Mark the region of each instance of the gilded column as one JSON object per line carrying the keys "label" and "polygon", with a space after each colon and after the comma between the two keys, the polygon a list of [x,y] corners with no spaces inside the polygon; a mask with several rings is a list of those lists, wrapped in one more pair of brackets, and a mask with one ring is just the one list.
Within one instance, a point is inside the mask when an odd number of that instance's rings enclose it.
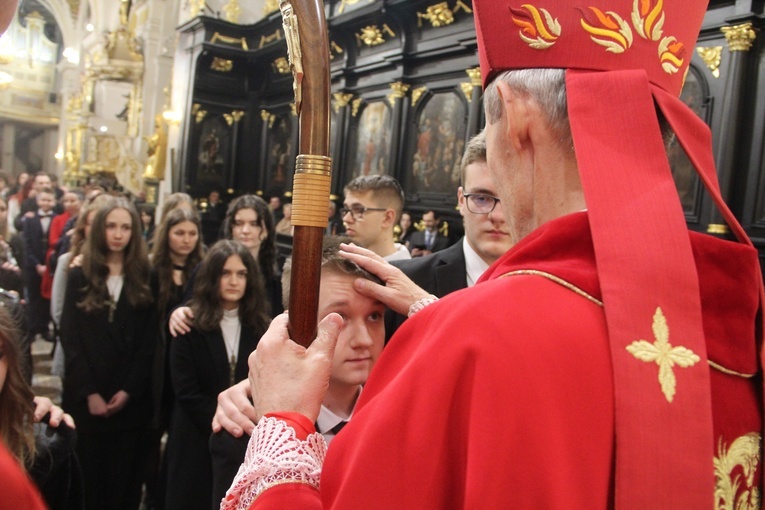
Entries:
{"label": "gilded column", "polygon": [[482,104],[480,100],[482,91],[482,81],[480,67],[468,69],[466,71],[472,86],[472,99],[468,105],[469,112],[468,115],[467,136],[470,137],[479,132],[481,128],[480,122],[481,116]]}
{"label": "gilded column", "polygon": [[[731,189],[737,166],[736,156],[740,151],[738,141],[740,137],[743,107],[744,92],[747,86],[748,78],[746,71],[746,64],[750,50],[753,44],[756,34],[751,23],[745,23],[740,25],[725,27],[721,29],[727,41],[730,58],[726,79],[725,89],[722,99],[721,124],[715,140],[715,155],[718,174],[723,199],[728,202],[731,197]],[[716,234],[727,234],[728,230],[717,209],[713,208],[707,231]]]}

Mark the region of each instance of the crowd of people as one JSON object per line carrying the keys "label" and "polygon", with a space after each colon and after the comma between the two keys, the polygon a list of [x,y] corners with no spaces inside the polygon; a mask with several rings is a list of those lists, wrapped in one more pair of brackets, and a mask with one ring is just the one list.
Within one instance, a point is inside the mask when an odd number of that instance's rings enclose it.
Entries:
{"label": "crowd of people", "polygon": [[[289,202],[276,209],[287,213],[278,220],[269,204],[256,195],[242,195],[230,201],[214,226],[208,212],[223,205],[210,202],[201,214],[189,194],[175,193],[165,197],[160,209],[98,186],[53,191],[48,174],[32,175],[30,189],[15,218],[7,214],[7,202],[0,201],[5,260],[1,271],[9,278],[5,289],[20,328],[7,330],[5,358],[13,367],[6,388],[21,387],[16,400],[31,399],[30,343],[36,338],[54,342],[52,373],[62,378],[62,408],[73,418],[77,431],[57,431],[70,439],[59,484],[67,488],[65,499],[40,486],[50,508],[201,508],[217,507],[238,470],[247,442],[240,429],[212,427],[219,394],[248,399],[247,360],[270,323],[288,305],[290,260],[281,265],[274,247],[279,225],[289,221]],[[346,344],[318,423],[328,441],[345,425],[385,339],[403,322],[404,315],[390,313],[381,299],[360,295],[352,286],[357,276],[379,284],[382,280],[340,255],[340,240],[368,248],[363,252],[381,261],[394,259],[424,287],[414,293],[441,295],[472,284],[480,275],[469,273],[463,253],[484,254],[493,251],[474,234],[473,221],[466,221],[468,236],[451,250],[459,252],[457,282],[449,288],[434,284],[435,267],[421,265],[436,256],[411,259],[407,247],[396,241],[394,229],[403,215],[404,193],[397,181],[389,176],[360,176],[346,185],[342,209],[328,212],[320,317],[341,310],[351,324],[344,334]],[[479,147],[478,156],[465,162],[465,190],[480,178],[474,163],[485,164],[484,138],[479,135],[472,144]],[[485,200],[497,200],[495,209],[484,214],[495,231],[503,229],[501,206],[487,183]],[[13,454],[30,469],[35,446],[13,439]],[[14,431],[34,421],[23,414],[13,414]],[[472,214],[460,189],[461,214]],[[482,262],[484,270],[500,251]],[[404,304],[393,309],[405,314]],[[399,269],[388,267],[406,279]]]}

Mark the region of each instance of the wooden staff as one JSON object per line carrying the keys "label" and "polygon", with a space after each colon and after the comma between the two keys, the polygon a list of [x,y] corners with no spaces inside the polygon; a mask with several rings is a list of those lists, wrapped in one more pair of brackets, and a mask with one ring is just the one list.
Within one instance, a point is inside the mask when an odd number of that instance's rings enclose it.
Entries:
{"label": "wooden staff", "polygon": [[297,158],[293,186],[293,199],[292,222],[294,229],[289,310],[291,339],[307,347],[315,337],[317,320],[323,234],[328,220],[328,207],[331,182],[331,161],[329,157],[330,91],[329,44],[323,0],[279,0],[291,67],[294,79],[295,102],[299,120],[299,154]]}

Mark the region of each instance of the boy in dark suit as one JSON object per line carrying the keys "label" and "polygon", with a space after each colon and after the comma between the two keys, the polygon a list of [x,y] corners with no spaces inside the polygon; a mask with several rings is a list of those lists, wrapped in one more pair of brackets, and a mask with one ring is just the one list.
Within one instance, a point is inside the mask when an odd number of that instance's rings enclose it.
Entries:
{"label": "boy in dark suit", "polygon": [[54,191],[47,187],[42,189],[36,194],[37,210],[33,216],[21,218],[24,226],[22,231],[25,245],[23,271],[27,296],[29,325],[28,331],[31,336],[40,334],[47,339],[49,335],[50,309],[50,301],[41,297],[40,288],[43,274],[48,270],[45,264],[45,255],[48,248],[48,232],[52,219],[55,215],[53,210],[56,203]]}

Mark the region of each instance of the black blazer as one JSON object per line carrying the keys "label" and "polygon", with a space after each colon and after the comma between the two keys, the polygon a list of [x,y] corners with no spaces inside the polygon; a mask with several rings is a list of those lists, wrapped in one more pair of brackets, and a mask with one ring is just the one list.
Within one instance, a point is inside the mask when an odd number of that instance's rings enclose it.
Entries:
{"label": "black blazer", "polygon": [[[217,404],[217,395],[229,387],[230,368],[224,340],[220,329],[206,334],[193,328],[190,333],[172,340],[170,344],[170,370],[175,396],[175,401],[167,445],[168,478],[166,508],[202,509],[209,510],[212,503],[212,469],[208,443],[211,432],[211,423]],[[248,377],[248,356],[255,349],[263,331],[248,331],[243,326],[241,334],[234,380],[239,381]]]}
{"label": "black blazer", "polygon": [[[36,275],[35,266],[39,264],[45,264],[45,258],[48,247],[48,234],[44,232],[39,215],[36,212],[34,217],[24,219],[24,229],[22,232],[25,244],[24,259],[24,269],[27,271],[31,270]],[[51,215],[51,223],[53,217]]]}
{"label": "black blazer", "polygon": [[[409,278],[426,291],[440,298],[450,293],[467,287],[466,263],[463,248],[464,237],[456,243],[445,249],[426,256],[405,260],[394,261],[390,263],[402,270]],[[386,335],[387,341],[404,321],[406,317],[388,310],[385,317]]]}
{"label": "black blazer", "polygon": [[[63,386],[63,408],[73,416],[79,432],[101,432],[142,427],[148,423],[152,413],[151,374],[154,351],[158,336],[158,321],[154,304],[149,302],[135,308],[129,305],[124,287],[121,293],[111,323],[108,307],[87,314],[76,305],[82,300],[87,282],[81,268],[70,268],[68,277],[61,322],[61,340],[65,353],[66,376]],[[127,405],[118,413],[106,419],[90,415],[87,402],[88,394],[99,393],[107,403],[118,390],[125,390],[130,396]]]}
{"label": "black blazer", "polygon": [[[425,235],[425,231],[415,231],[408,238],[410,252],[414,248],[426,249]],[[436,234],[433,245],[430,249],[433,253],[446,249],[449,245],[449,239],[438,232]]]}

